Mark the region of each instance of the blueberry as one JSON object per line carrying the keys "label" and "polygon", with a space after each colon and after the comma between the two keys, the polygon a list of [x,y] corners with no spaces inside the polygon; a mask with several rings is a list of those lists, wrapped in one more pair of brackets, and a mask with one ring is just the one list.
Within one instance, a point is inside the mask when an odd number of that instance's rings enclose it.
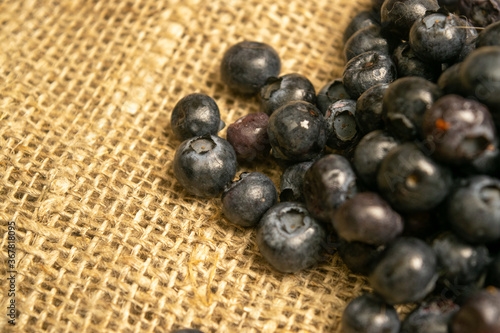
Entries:
{"label": "blueberry", "polygon": [[217,135],[220,130],[224,128],[225,124],[221,121],[219,109],[215,101],[210,97],[206,95],[198,93],[194,93],[184,97],[177,102],[171,114],[171,127],[175,136],[182,141],[190,138],[207,134]]}
{"label": "blueberry", "polygon": [[499,21],[487,26],[485,29],[480,32],[476,41],[476,45],[479,49],[479,47],[490,46],[500,46],[500,21]]}
{"label": "blueberry", "polygon": [[377,130],[369,133],[362,138],[356,147],[353,158],[352,163],[358,177],[367,185],[372,188],[376,188],[376,181],[378,170],[382,161],[390,150],[396,147],[399,143],[393,136],[381,130]]}
{"label": "blueberry", "polygon": [[500,20],[500,0],[460,0],[458,3],[458,8],[461,14],[462,14],[469,18],[475,26],[485,27],[496,22]]}
{"label": "blueberry", "polygon": [[420,19],[415,22],[410,31],[409,38],[409,43],[414,53],[422,59],[428,61],[443,63],[452,61],[459,56],[465,44],[466,34],[466,30],[462,27],[466,24],[458,16],[451,14],[432,13]]}
{"label": "blueberry", "polygon": [[381,21],[383,26],[390,32],[399,36],[404,40],[408,40],[408,35],[411,28],[415,21],[425,16],[428,11],[438,10],[439,6],[436,0],[385,0],[381,9]]}
{"label": "blueberry", "polygon": [[305,200],[303,193],[303,185],[305,174],[314,161],[304,161],[288,166],[283,172],[280,179],[280,193],[279,197],[281,202],[287,201],[291,201],[304,202]]}
{"label": "blueberry", "polygon": [[361,29],[357,31],[345,42],[344,51],[344,58],[348,61],[354,57],[360,54],[370,51],[376,51],[383,54],[387,54],[387,55],[391,53],[391,48],[390,43],[386,37],[382,33],[382,28],[378,25],[371,25]]}
{"label": "blueberry", "polygon": [[493,288],[492,289],[478,291],[469,296],[465,303],[461,307],[457,313],[453,316],[450,328],[451,333],[496,333],[500,332],[500,292]]}
{"label": "blueberry", "polygon": [[287,74],[277,78],[273,77],[268,79],[265,85],[260,89],[259,98],[262,112],[264,112],[270,115],[277,109],[289,102],[294,101],[304,101],[312,104],[316,104],[316,93],[313,85],[305,76],[295,73]]}
{"label": "blueberry", "polygon": [[342,99],[350,99],[349,95],[346,92],[341,79],[336,79],[329,82],[321,88],[317,96],[317,106],[320,111],[324,115],[329,106],[335,102]]}
{"label": "blueberry", "polygon": [[464,98],[457,95],[450,94],[442,97],[435,102],[425,113],[423,119],[423,131],[426,142],[429,146],[435,158],[446,163],[459,164],[472,161],[494,143],[496,139],[495,126],[488,109],[482,104],[474,100]]}
{"label": "blueberry", "polygon": [[341,239],[338,249],[338,252],[343,262],[353,274],[368,275],[376,264],[385,246],[376,246],[360,242],[348,242],[345,240]]}
{"label": "blueberry", "polygon": [[416,76],[421,77],[430,81],[436,81],[441,71],[441,65],[436,63],[422,60],[415,54],[407,41],[402,41],[394,50],[392,56],[394,62],[397,68],[398,77]]}
{"label": "blueberry", "polygon": [[281,61],[278,54],[272,47],[267,44],[253,41],[244,41],[236,44],[227,49],[224,54],[221,63],[220,70],[222,81],[231,89],[238,93],[249,95],[256,95],[269,77],[278,77],[281,69]]}
{"label": "blueberry", "polygon": [[447,201],[447,215],[450,226],[460,237],[472,243],[486,243],[500,241],[500,180],[492,177],[484,176],[474,176],[462,180],[450,195]]}
{"label": "blueberry", "polygon": [[236,155],[231,145],[225,140],[216,136],[210,135],[196,137],[183,141],[177,149],[173,161],[173,169],[174,175],[177,180],[189,193],[203,197],[214,197],[220,194],[224,188],[235,176],[237,166],[236,159]]}
{"label": "blueberry", "polygon": [[452,285],[460,286],[477,283],[479,279],[485,272],[487,267],[491,261],[488,249],[483,245],[471,245],[461,240],[451,232],[446,232],[433,240],[432,246],[437,258],[440,275],[440,280],[444,282],[447,286]]}
{"label": "blueberry", "polygon": [[391,150],[386,156],[380,165],[377,177],[378,188],[383,195],[391,204],[396,209],[404,212],[428,210],[438,205],[445,199],[449,192],[451,187],[451,174],[449,170],[436,162],[431,158],[425,154],[414,143],[405,143]]}
{"label": "blueberry", "polygon": [[449,333],[448,326],[454,314],[459,310],[459,306],[450,300],[444,299],[431,299],[433,300],[423,302],[415,309],[407,315],[402,323],[400,333]]}
{"label": "blueberry", "polygon": [[343,202],[352,197],[358,192],[356,181],[356,176],[348,160],[343,156],[336,154],[328,154],[317,160],[307,171],[304,178],[303,191],[307,207],[311,214],[322,221],[330,223],[332,215],[335,211]]}
{"label": "blueberry", "polygon": [[267,130],[269,120],[269,116],[264,113],[251,113],[242,117],[237,120],[227,128],[227,140],[233,147],[239,160],[248,161],[252,161],[257,158],[263,158],[268,156],[271,148],[268,137]]}
{"label": "blueberry", "polygon": [[436,257],[431,247],[423,241],[416,238],[407,238],[403,237],[397,239],[388,245],[382,254],[380,259],[375,267],[369,276],[369,282],[374,291],[385,299],[385,301],[391,304],[398,304],[418,301],[422,299],[434,289],[437,278],[437,264]]}
{"label": "blueberry", "polygon": [[268,127],[268,133],[273,155],[277,158],[292,161],[303,161],[312,159],[322,153],[326,143],[327,138],[326,131],[326,123],[324,118],[320,111],[312,104],[301,101],[294,101],[286,104],[275,111],[270,117]]}
{"label": "blueberry", "polygon": [[445,69],[440,75],[437,81],[438,85],[443,92],[443,94],[455,94],[466,95],[467,93],[460,80],[460,71],[462,62],[458,62]]}
{"label": "blueberry", "polygon": [[381,83],[389,83],[395,80],[397,73],[395,64],[392,61],[390,56],[373,51],[368,51],[353,58],[345,65],[343,75],[343,84],[351,99],[357,99],[360,95],[371,87]]}
{"label": "blueberry", "polygon": [[469,94],[488,106],[498,126],[500,122],[500,46],[486,46],[477,49],[470,54],[463,62],[460,68],[460,81]]}
{"label": "blueberry", "polygon": [[356,101],[352,100],[340,100],[330,105],[325,114],[325,119],[327,126],[327,138],[326,145],[331,148],[339,151],[352,149],[359,140],[360,136],[357,127],[355,118],[356,106]]}
{"label": "blueberry", "polygon": [[332,220],[334,228],[340,237],[350,242],[355,241],[373,245],[381,245],[385,244],[399,236],[403,230],[403,220],[401,216],[391,208],[391,206],[376,193],[372,192],[363,192],[356,195],[339,206],[334,215]]}
{"label": "blueberry", "polygon": [[342,333],[359,333],[363,332],[370,333],[399,333],[400,321],[397,313],[393,306],[387,304],[377,296],[369,294],[364,294],[352,300],[344,310],[342,317]]}
{"label": "blueberry", "polygon": [[477,41],[479,34],[477,30],[474,26],[469,20],[465,18],[465,19],[461,18],[462,26],[458,29],[465,29],[465,37],[464,44],[460,53],[454,61],[459,62],[463,61],[469,54],[473,52],[476,48]]}
{"label": "blueberry", "polygon": [[275,185],[269,177],[259,172],[253,172],[249,173],[241,173],[239,179],[233,182],[225,188],[222,194],[222,209],[223,213],[230,222],[245,227],[255,226],[259,222],[261,218],[268,209],[275,205],[278,199],[278,194]]}
{"label": "blueberry", "polygon": [[326,232],[316,219],[311,216],[303,204],[294,202],[286,202],[277,204],[268,210],[264,215],[258,225],[257,232],[257,243],[261,253],[266,260],[276,269],[281,272],[288,273],[296,272],[312,266],[322,260],[322,255],[326,241]]}
{"label": "blueberry", "polygon": [[389,84],[382,83],[371,87],[362,94],[358,99],[356,105],[355,118],[357,126],[361,134],[366,134],[375,130],[384,128],[384,121],[382,116],[383,108],[383,97],[387,88],[388,88]]}
{"label": "blueberry", "polygon": [[380,25],[380,20],[377,16],[375,12],[370,10],[366,10],[360,12],[353,17],[344,31],[343,38],[344,44],[353,34],[362,29],[374,25]]}
{"label": "blueberry", "polygon": [[420,77],[405,77],[397,80],[390,84],[385,93],[383,99],[383,115],[389,132],[400,139],[406,141],[422,136],[421,129],[424,113],[438,98],[442,96],[442,92],[436,84],[424,79]]}
{"label": "blueberry", "polygon": [[479,155],[474,159],[468,163],[461,166],[460,171],[465,175],[478,175],[478,174],[494,176],[500,176],[500,141],[497,134],[496,136],[496,140],[490,145]]}
{"label": "blueberry", "polygon": [[500,254],[498,254],[493,260],[489,268],[486,281],[485,284],[487,286],[494,286],[492,287],[500,288]]}

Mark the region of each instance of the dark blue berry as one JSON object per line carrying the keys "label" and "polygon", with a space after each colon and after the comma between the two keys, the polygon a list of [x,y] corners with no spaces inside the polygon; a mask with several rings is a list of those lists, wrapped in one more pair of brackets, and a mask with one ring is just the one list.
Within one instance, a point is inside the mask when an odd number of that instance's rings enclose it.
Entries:
{"label": "dark blue berry", "polygon": [[469,296],[465,302],[453,317],[451,322],[450,329],[450,333],[496,333],[500,332],[500,292],[496,289],[492,288],[487,290],[482,290],[475,292]]}
{"label": "dark blue berry", "polygon": [[466,34],[465,23],[458,16],[451,14],[432,13],[414,22],[409,35],[409,43],[413,51],[419,57],[424,60],[437,63],[443,63],[452,61],[459,56],[465,44]]}
{"label": "dark blue berry", "polygon": [[499,21],[487,26],[485,29],[480,32],[476,41],[476,45],[479,49],[479,47],[490,46],[500,46],[500,21]]}
{"label": "dark blue berry", "polygon": [[500,177],[500,146],[499,142],[498,133],[497,133],[495,141],[490,145],[479,155],[474,159],[468,163],[461,166],[460,171],[464,173],[464,175],[477,175],[479,174]]}
{"label": "dark blue berry", "polygon": [[418,301],[422,299],[434,289],[437,278],[437,260],[432,248],[423,241],[416,238],[399,238],[388,245],[382,254],[380,259],[369,276],[369,282],[374,291],[385,299],[385,301],[391,304],[398,304]]}
{"label": "dark blue berry", "polygon": [[342,99],[350,99],[349,95],[346,92],[341,79],[336,79],[329,82],[325,85],[322,88],[319,92],[317,96],[317,104],[318,108],[322,113],[324,115],[329,106],[335,102]]}
{"label": "dark blue berry", "polygon": [[414,143],[405,143],[391,150],[386,156],[380,165],[377,177],[377,181],[380,192],[391,204],[396,209],[403,212],[418,211],[422,211],[430,209],[441,203],[446,197],[450,190],[452,181],[450,171],[436,162],[430,157],[422,152]]}
{"label": "dark blue berry", "polygon": [[352,300],[345,309],[342,316],[342,333],[359,333],[363,332],[370,333],[398,333],[400,328],[400,321],[397,313],[393,306],[389,305],[377,296],[369,294],[364,294]]}
{"label": "dark blue berry", "polygon": [[236,155],[231,145],[225,140],[216,136],[210,135],[197,137],[186,140],[180,144],[175,153],[173,161],[173,169],[174,175],[179,183],[183,186],[185,190],[192,194],[203,197],[214,197],[220,194],[228,183],[232,181],[236,173],[237,164],[236,159]]}
{"label": "dark blue berry", "polygon": [[291,161],[303,161],[312,159],[319,155],[323,150],[325,146],[327,138],[326,129],[326,123],[324,118],[320,111],[312,104],[300,101],[294,101],[286,104],[275,111],[269,118],[268,130],[268,134],[274,157]]}
{"label": "dark blue berry", "polygon": [[384,128],[384,122],[382,114],[383,112],[383,97],[387,88],[390,85],[382,83],[374,86],[365,91],[358,99],[356,103],[356,107],[355,118],[360,134],[366,134],[375,130]]}
{"label": "dark blue berry", "polygon": [[347,100],[340,100],[330,105],[325,114],[325,119],[327,126],[327,140],[326,145],[334,150],[341,151],[351,148],[352,149],[359,140],[360,136],[358,131],[355,117],[356,107],[356,101],[352,100]]}
{"label": "dark blue berry", "polygon": [[215,101],[209,96],[198,93],[194,93],[184,97],[178,101],[171,114],[171,127],[174,134],[179,140],[183,141],[190,138],[207,134],[217,135],[220,130],[224,128],[225,124],[221,121],[219,109]]}
{"label": "dark blue berry", "polygon": [[314,162],[315,161],[303,161],[305,162],[300,162],[287,167],[283,172],[280,179],[280,193],[279,197],[281,202],[287,201],[291,201],[304,202],[305,200],[303,193],[303,185],[305,173]]}
{"label": "dark blue berry", "polygon": [[277,78],[273,77],[268,79],[265,85],[260,89],[259,98],[261,106],[261,110],[269,115],[271,115],[275,110],[291,101],[304,101],[312,104],[316,104],[316,95],[314,87],[310,81],[305,76],[295,73],[287,74]]}
{"label": "dark blue berry", "polygon": [[453,315],[459,310],[459,306],[452,301],[447,299],[433,299],[429,301],[422,302],[418,307],[408,314],[402,323],[400,333],[449,333],[448,327]]}
{"label": "dark blue berry", "polygon": [[440,64],[420,59],[413,51],[407,41],[403,41],[393,50],[393,60],[397,68],[398,77],[416,76],[424,78],[430,81],[436,81],[441,72],[441,68]]}
{"label": "dark blue berry", "polygon": [[486,176],[474,176],[463,180],[449,196],[447,208],[447,215],[450,226],[460,237],[472,243],[485,243],[494,242],[500,240],[500,180],[498,179]]}
{"label": "dark blue berry", "polygon": [[266,82],[269,77],[278,77],[281,69],[281,61],[278,54],[272,47],[267,44],[253,41],[243,41],[232,46],[226,50],[222,59],[220,69],[222,81],[232,90],[238,93],[249,95],[255,95]]}
{"label": "dark blue berry", "polygon": [[498,126],[500,123],[500,46],[485,46],[475,50],[465,59],[460,67],[460,81],[468,93],[472,96],[488,106]]}
{"label": "dark blue berry", "polygon": [[380,25],[380,19],[374,11],[369,10],[365,10],[360,12],[353,17],[344,31],[343,38],[344,44],[353,34],[362,29],[374,25]]}
{"label": "dark blue berry", "polygon": [[335,211],[343,202],[352,197],[358,192],[356,181],[356,176],[348,160],[343,156],[336,154],[328,154],[317,160],[307,171],[304,178],[303,188],[306,205],[311,214],[322,221],[329,223]]}
{"label": "dark blue berry", "polygon": [[440,75],[437,81],[438,86],[443,92],[443,94],[455,94],[466,95],[467,93],[460,80],[460,69],[463,62],[458,62],[445,69]]}
{"label": "dark blue berry", "polygon": [[382,25],[390,32],[400,37],[404,40],[408,40],[408,36],[411,28],[415,21],[425,16],[428,11],[438,10],[439,6],[436,0],[385,0],[381,9],[381,19]]}
{"label": "dark blue berry", "polygon": [[370,51],[376,51],[383,54],[391,54],[391,49],[390,44],[388,40],[382,33],[382,28],[378,25],[371,25],[357,31],[345,42],[344,51],[344,58],[348,61],[354,57],[360,54]]}
{"label": "dark blue berry", "polygon": [[450,94],[442,97],[435,102],[425,113],[423,119],[423,133],[427,144],[434,157],[439,160],[447,163],[456,164],[461,164],[472,161],[496,141],[495,126],[489,111],[484,105],[474,100],[464,98],[457,95]]}
{"label": "dark blue berry", "polygon": [[268,137],[267,130],[269,119],[268,115],[264,113],[252,113],[242,117],[237,120],[227,128],[227,140],[233,147],[239,160],[252,161],[257,158],[263,158],[268,156],[271,148]]}
{"label": "dark blue berry", "polygon": [[397,80],[390,84],[384,95],[383,102],[383,114],[388,130],[395,136],[402,140],[410,140],[422,136],[421,130],[424,113],[438,98],[442,96],[442,92],[436,84],[424,79],[420,77],[405,77]]}
{"label": "dark blue berry", "polygon": [[343,75],[343,84],[351,99],[357,99],[363,93],[371,87],[381,83],[389,83],[395,80],[397,75],[396,67],[389,55],[383,54],[373,51],[368,51],[353,58],[345,65]]}
{"label": "dark blue berry", "polygon": [[488,249],[483,245],[471,245],[461,240],[451,232],[446,232],[433,240],[432,246],[438,261],[438,268],[440,272],[440,280],[448,287],[452,285],[462,286],[476,283],[483,274],[491,261]]}
{"label": "dark blue berry", "polygon": [[375,188],[377,184],[376,180],[379,167],[382,161],[390,150],[396,147],[399,143],[393,136],[381,130],[377,130],[369,133],[362,138],[356,147],[353,158],[352,163],[358,177],[368,186],[372,188]]}
{"label": "dark blue berry", "polygon": [[471,20],[474,25],[480,27],[485,27],[496,22],[500,20],[500,0],[461,0],[457,2],[460,13],[464,15]]}
{"label": "dark blue berry", "polygon": [[403,220],[401,216],[391,208],[391,206],[376,193],[372,192],[363,192],[356,195],[339,206],[334,215],[332,220],[334,228],[340,237],[350,242],[355,241],[373,245],[381,245],[385,244],[399,236],[403,230]]}
{"label": "dark blue berry", "polygon": [[249,173],[241,173],[239,179],[233,182],[225,188],[222,194],[222,209],[223,213],[228,220],[233,223],[245,227],[250,227],[256,225],[267,210],[271,207],[275,205],[278,199],[278,194],[275,185],[269,177],[259,172],[253,172]]}
{"label": "dark blue berry", "polygon": [[368,275],[376,264],[385,246],[376,246],[359,242],[348,242],[345,240],[341,239],[338,248],[338,252],[343,262],[352,273],[363,275]]}
{"label": "dark blue berry", "polygon": [[303,204],[294,202],[286,202],[277,204],[268,210],[262,218],[257,229],[257,243],[261,253],[266,260],[276,269],[281,272],[290,273],[299,271],[312,266],[316,264],[322,260],[324,248],[326,243],[326,232],[317,220],[312,217]]}
{"label": "dark blue berry", "polygon": [[458,29],[465,29],[465,38],[463,48],[458,56],[455,60],[455,62],[460,62],[464,60],[469,54],[473,52],[476,48],[477,41],[479,34],[477,30],[474,26],[469,20],[465,18],[465,19],[461,18],[462,26]]}

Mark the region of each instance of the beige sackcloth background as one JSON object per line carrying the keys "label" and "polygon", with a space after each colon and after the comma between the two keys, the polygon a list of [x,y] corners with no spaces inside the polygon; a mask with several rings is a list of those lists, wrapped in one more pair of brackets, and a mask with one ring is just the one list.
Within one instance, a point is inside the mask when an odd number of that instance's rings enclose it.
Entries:
{"label": "beige sackcloth background", "polygon": [[[254,230],[235,227],[222,217],[219,199],[204,200],[188,195],[172,177],[172,157],[179,142],[173,139],[169,123],[171,110],[180,98],[196,91],[213,96],[227,125],[246,113],[259,111],[256,99],[236,96],[221,83],[218,66],[226,48],[244,39],[265,42],[275,47],[282,60],[282,74],[294,72],[306,75],[317,89],[342,74],[342,34],[353,15],[370,6],[370,0],[183,0],[45,0],[4,0],[0,2],[0,214],[1,254],[0,332],[164,332],[191,327],[207,332],[340,332],[339,321],[346,302],[368,289],[364,279],[349,273],[336,254],[329,256],[326,263],[296,274],[282,274],[272,269],[262,258],[256,245]],[[8,325],[7,240],[7,221],[16,222],[16,326]],[[242,165],[240,171],[258,170],[267,174],[279,185],[279,171],[273,162]]]}

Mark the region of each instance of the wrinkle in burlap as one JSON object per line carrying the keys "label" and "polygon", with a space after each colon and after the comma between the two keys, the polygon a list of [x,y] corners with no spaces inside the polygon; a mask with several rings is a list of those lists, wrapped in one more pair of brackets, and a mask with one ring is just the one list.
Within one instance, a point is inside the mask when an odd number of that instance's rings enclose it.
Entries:
{"label": "wrinkle in burlap", "polygon": [[[339,320],[346,302],[367,288],[364,280],[348,272],[336,255],[331,255],[325,263],[297,274],[281,274],[272,269],[261,257],[255,242],[254,230],[235,227],[222,218],[219,199],[207,200],[189,196],[174,179],[170,165],[178,142],[172,138],[169,122],[171,109],[181,97],[194,92],[207,93],[217,101],[224,121],[229,124],[246,113],[259,111],[256,99],[236,96],[221,83],[218,68],[223,53],[230,45],[245,39],[266,42],[277,50],[283,61],[282,73],[298,72],[307,76],[318,90],[328,81],[341,75],[344,62],[342,56],[342,32],[354,15],[369,6],[369,1],[329,0],[221,1],[87,0],[36,1],[32,0],[0,1],[0,183],[1,257],[0,332],[169,332],[175,329],[193,327],[208,332],[339,332]],[[16,327],[7,324],[8,286],[4,278],[7,273],[7,221],[16,222]],[[278,186],[279,172],[273,162],[242,165],[240,171],[256,170],[269,174]]]}

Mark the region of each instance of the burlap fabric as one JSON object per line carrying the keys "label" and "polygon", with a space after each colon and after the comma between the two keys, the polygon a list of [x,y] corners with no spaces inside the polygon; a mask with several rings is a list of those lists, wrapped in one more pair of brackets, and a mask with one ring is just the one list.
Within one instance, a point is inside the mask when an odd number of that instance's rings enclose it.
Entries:
{"label": "burlap fabric", "polygon": [[[173,178],[171,163],[178,141],[173,139],[169,123],[172,108],[181,97],[194,92],[206,93],[216,100],[227,125],[246,113],[259,111],[256,99],[236,97],[221,82],[218,68],[224,51],[231,45],[245,39],[267,42],[277,50],[283,61],[282,73],[297,72],[308,76],[317,89],[342,73],[342,32],[356,13],[369,6],[369,0],[282,0],[272,1],[250,0],[179,1],[137,0],[61,0],[57,1],[5,0],[0,4],[0,185],[1,255],[0,332],[169,332],[175,329],[193,327],[208,332],[338,332],[340,316],[347,302],[368,287],[363,279],[349,273],[335,254],[318,267],[294,275],[277,273],[263,260],[256,245],[254,230],[234,227],[221,215],[219,199],[201,200],[187,194]],[[15,286],[16,326],[8,325],[7,308],[13,298],[8,296],[8,221],[15,221]],[[274,163],[241,165],[240,170],[257,170],[269,174],[278,186],[279,174]]]}

